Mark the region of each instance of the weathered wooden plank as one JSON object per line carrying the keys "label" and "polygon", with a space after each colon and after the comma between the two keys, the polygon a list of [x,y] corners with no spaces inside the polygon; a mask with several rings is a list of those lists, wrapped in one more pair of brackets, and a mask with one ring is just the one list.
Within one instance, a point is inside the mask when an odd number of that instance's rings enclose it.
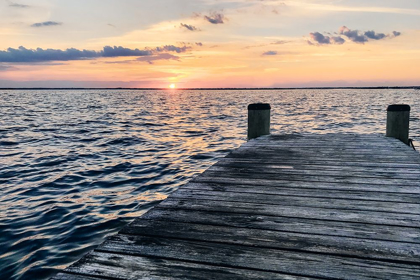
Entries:
{"label": "weathered wooden plank", "polygon": [[176,192],[171,195],[172,198],[187,199],[194,199],[218,201],[222,204],[234,205],[235,202],[251,202],[260,204],[290,206],[303,206],[332,209],[358,210],[367,211],[376,211],[393,213],[420,214],[420,199],[416,203],[370,200],[358,200],[347,197],[340,198],[336,197],[331,197],[327,198],[321,197],[306,197],[282,195],[261,194],[234,192],[206,191],[205,190],[195,191],[187,189],[183,189]]}
{"label": "weathered wooden plank", "polygon": [[211,177],[199,176],[190,181],[192,183],[213,183],[223,185],[226,187],[233,185],[239,186],[244,185],[257,187],[262,186],[282,189],[283,188],[310,189],[320,189],[321,192],[329,190],[358,191],[358,190],[362,191],[383,192],[393,193],[420,194],[420,186],[408,186],[361,183],[343,182],[328,182],[296,180],[297,181],[289,180],[285,178],[277,180],[271,180],[248,178],[243,178],[239,179],[234,177],[229,178],[221,174],[221,176],[215,177]]}
{"label": "weathered wooden plank", "polygon": [[92,276],[76,274],[72,274],[64,272],[60,272],[60,273],[49,279],[54,280],[100,280],[105,278],[92,277]]}
{"label": "weathered wooden plank", "polygon": [[386,153],[390,153],[394,155],[415,155],[417,152],[413,149],[408,149],[407,146],[393,146],[388,143],[380,144],[367,145],[353,144],[335,145],[331,145],[331,143],[304,143],[300,142],[295,144],[291,143],[265,142],[254,142],[254,143],[241,146],[238,150],[255,149],[279,150],[283,150],[285,149],[297,152],[315,152],[315,151],[331,153],[349,152],[353,152],[360,151],[364,153],[373,153],[377,152],[379,154]]}
{"label": "weathered wooden plank", "polygon": [[[67,271],[72,273],[110,279],[162,279],[166,280],[179,279],[201,279],[203,280],[212,279],[216,280],[221,279],[276,279],[299,280],[309,280],[313,278],[295,276],[282,273],[276,273],[261,271],[257,271],[245,268],[241,269],[229,267],[229,264],[214,266],[207,264],[203,264],[192,262],[179,261],[180,258],[174,258],[170,254],[157,258],[151,253],[129,255],[126,253],[134,253],[131,251],[112,253],[93,251],[78,263],[68,268]],[[153,257],[145,257],[146,254]],[[125,245],[130,246],[131,242]]]}
{"label": "weathered wooden plank", "polygon": [[322,234],[318,235],[310,232],[304,233],[284,232],[256,229],[228,227],[164,221],[152,221],[143,219],[122,230],[120,233],[124,234],[161,237],[166,238],[179,238],[187,240],[224,243],[266,248],[292,250],[302,252],[307,252],[357,257],[358,256],[363,256],[363,258],[389,261],[402,261],[420,264],[420,244],[406,243],[358,238],[340,237]]}
{"label": "weathered wooden plank", "polygon": [[242,145],[241,148],[248,147],[268,146],[285,147],[323,147],[327,149],[330,148],[340,148],[355,147],[366,148],[368,147],[373,149],[377,148],[381,149],[394,150],[404,150],[408,151],[406,144],[400,143],[399,145],[385,141],[372,139],[366,140],[367,142],[363,140],[342,141],[340,140],[334,141],[312,139],[308,140],[288,141],[270,141],[270,139],[264,140],[261,139],[256,141],[252,140]]}
{"label": "weathered wooden plank", "polygon": [[288,142],[283,142],[263,140],[257,141],[251,141],[242,145],[240,149],[244,149],[250,147],[286,147],[297,148],[306,147],[310,148],[323,147],[327,149],[335,148],[339,149],[346,148],[366,148],[384,150],[392,150],[411,151],[414,149],[407,149],[407,145],[396,145],[392,143],[368,140],[369,143],[351,141],[347,142],[336,141],[338,142],[324,141],[315,140]]}
{"label": "weathered wooden plank", "polygon": [[363,178],[376,178],[385,180],[392,179],[397,179],[403,182],[406,180],[413,180],[420,181],[420,174],[412,173],[408,173],[402,174],[395,172],[390,171],[385,173],[384,172],[364,171],[353,171],[349,170],[345,171],[339,170],[325,170],[321,168],[313,170],[314,169],[301,169],[297,170],[292,168],[271,168],[267,166],[263,166],[263,167],[246,165],[236,164],[231,164],[227,165],[215,165],[206,170],[208,171],[228,173],[233,173],[237,172],[246,173],[269,174],[282,175],[295,175],[324,176],[333,177],[337,176],[342,177],[344,174],[346,177]]}
{"label": "weathered wooden plank", "polygon": [[299,137],[295,139],[283,140],[279,140],[272,136],[263,136],[258,139],[254,139],[243,144],[242,147],[246,147],[258,145],[262,145],[262,143],[266,143],[268,145],[272,144],[283,145],[292,145],[292,146],[301,144],[304,145],[319,145],[323,144],[325,147],[334,146],[340,147],[348,145],[353,146],[370,146],[374,147],[378,146],[399,147],[404,147],[405,144],[398,140],[390,138],[383,137],[359,138],[349,138],[347,139],[339,137],[334,136],[326,137],[324,134],[319,137],[315,136],[316,137],[309,136]]}
{"label": "weathered wooden plank", "polygon": [[244,214],[265,215],[289,217],[296,217],[312,219],[355,222],[364,223],[416,227],[420,227],[420,213],[415,214],[380,212],[355,210],[332,208],[320,208],[308,206],[269,205],[265,204],[236,202],[232,203],[220,203],[220,201],[194,199],[184,200],[170,197],[158,205],[157,208],[175,208],[187,210],[198,210],[216,212],[239,213]]}
{"label": "weathered wooden plank", "polygon": [[250,149],[241,150],[239,149],[232,152],[226,157],[231,158],[241,158],[272,159],[276,159],[281,155],[289,157],[295,159],[300,159],[304,161],[305,159],[310,160],[319,158],[323,158],[323,160],[328,161],[335,160],[345,162],[349,160],[353,161],[384,162],[392,162],[404,160],[404,161],[414,163],[420,163],[420,160],[417,155],[413,154],[409,156],[407,155],[395,155],[397,156],[382,154],[361,154],[353,153],[355,154],[335,153],[323,153],[323,154],[307,152],[305,154],[305,149],[299,152],[295,152],[287,149],[282,149],[248,148]]}
{"label": "weathered wooden plank", "polygon": [[278,187],[259,185],[229,184],[207,183],[191,183],[178,190],[178,192],[188,192],[192,193],[204,191],[215,192],[211,195],[224,195],[224,192],[235,193],[231,195],[236,195],[236,193],[245,193],[253,195],[252,199],[259,196],[261,194],[273,196],[285,196],[286,200],[289,197],[309,197],[348,199],[354,200],[375,201],[389,202],[412,203],[416,204],[420,203],[420,193],[403,193],[395,191],[396,192],[385,192],[379,189],[378,191],[366,190],[338,190],[333,188],[307,188],[305,189],[293,187]]}
{"label": "weathered wooden plank", "polygon": [[399,149],[408,151],[411,149],[407,149],[407,145],[401,142],[388,141],[389,139],[374,138],[363,140],[362,139],[356,140],[329,139],[311,138],[307,139],[303,138],[293,141],[281,141],[271,140],[271,137],[266,138],[262,137],[261,139],[253,140],[250,141],[241,145],[241,148],[263,146],[290,147],[317,147],[315,146],[323,147],[327,149],[333,147],[341,148],[352,147],[361,147],[380,148],[384,149],[393,150]]}
{"label": "weathered wooden plank", "polygon": [[[269,216],[257,214],[248,214],[221,212],[214,212],[195,210],[186,210],[170,208],[156,208],[144,215],[141,219],[147,219],[159,221],[169,221],[198,224],[240,228],[245,228],[267,230],[284,232],[307,233],[329,236],[349,237],[354,238],[374,240],[391,241],[406,243],[420,243],[420,232],[418,228],[414,227],[406,227],[370,224],[355,222],[324,220],[310,219],[295,217],[283,217]],[[131,224],[134,225],[141,220],[136,220]]]}
{"label": "weathered wooden plank", "polygon": [[[394,158],[371,158],[367,156],[363,157],[353,157],[349,156],[345,158],[343,157],[330,157],[312,156],[308,155],[308,156],[293,157],[289,157],[285,158],[286,162],[290,160],[294,161],[299,160],[304,164],[313,162],[317,162],[321,161],[327,164],[334,164],[334,162],[339,164],[354,163],[363,163],[386,164],[386,163],[391,164],[397,162],[402,162],[414,164],[419,164],[420,162],[416,160],[408,158],[402,158],[398,159]],[[236,158],[245,159],[254,159],[257,161],[262,160],[268,162],[275,162],[279,161],[280,157],[276,157],[274,152],[268,152],[263,154],[255,153],[239,154],[235,154],[231,153],[226,156],[227,158],[238,159]]]}
{"label": "weathered wooden plank", "polygon": [[[389,137],[385,137],[381,134],[362,134],[340,133],[330,133],[322,134],[306,133],[300,134],[294,133],[296,134],[278,135],[270,135],[259,137],[264,141],[276,141],[280,143],[289,142],[293,142],[312,141],[316,140],[318,142],[323,141],[331,143],[335,143],[338,141],[346,142],[345,141],[351,142],[370,143],[373,141],[380,142],[385,142],[397,144],[403,143],[397,139]],[[249,142],[258,141],[258,139],[255,139]]]}
{"label": "weathered wooden plank", "polygon": [[254,165],[265,164],[283,166],[302,166],[302,168],[313,165],[317,167],[320,165],[329,168],[338,168],[344,167],[377,168],[389,168],[393,169],[396,168],[404,170],[407,170],[407,172],[414,171],[419,171],[420,167],[420,164],[416,163],[402,162],[377,162],[367,161],[363,162],[359,161],[353,161],[351,160],[344,162],[333,160],[325,160],[321,158],[310,160],[299,160],[291,158],[279,158],[273,158],[268,161],[264,159],[248,158],[224,158],[216,164],[218,165],[220,164],[239,163],[256,164]]}
{"label": "weathered wooden plank", "polygon": [[349,153],[359,151],[366,153],[372,153],[376,152],[380,154],[383,153],[390,153],[394,155],[415,155],[417,152],[413,149],[409,149],[406,147],[393,147],[388,144],[384,145],[325,145],[321,143],[311,144],[300,143],[293,145],[294,144],[264,143],[259,142],[252,145],[243,146],[237,150],[245,150],[250,148],[255,149],[264,149],[273,150],[271,149],[280,150],[286,149],[298,152],[311,152],[316,151],[332,153],[335,152],[347,152]]}
{"label": "weathered wooden plank", "polygon": [[159,258],[169,258],[181,261],[190,261],[219,266],[230,266],[245,269],[251,269],[312,277],[324,277],[330,279],[372,279],[372,274],[379,279],[417,279],[420,272],[420,266],[402,263],[393,263],[354,258],[349,258],[325,254],[305,253],[283,250],[236,245],[221,243],[188,241],[183,240],[118,234],[110,238],[99,247],[98,251],[113,253],[126,254],[137,256],[147,256]]}
{"label": "weathered wooden plank", "polygon": [[335,149],[339,150],[342,149],[364,149],[384,151],[400,151],[404,153],[415,152],[412,148],[408,149],[406,145],[402,143],[398,145],[392,143],[384,142],[373,141],[369,143],[347,142],[342,142],[318,141],[319,140],[311,141],[281,142],[275,141],[271,141],[262,140],[258,141],[251,141],[247,143],[242,145],[239,149],[255,148],[259,147],[276,148],[281,148],[308,149],[316,148]]}
{"label": "weathered wooden plank", "polygon": [[409,186],[418,187],[418,182],[417,180],[386,178],[388,179],[369,177],[356,177],[346,176],[346,173],[340,174],[333,176],[323,175],[319,175],[314,172],[309,172],[306,174],[288,174],[284,172],[271,173],[267,172],[254,173],[247,171],[233,170],[226,172],[207,170],[199,176],[201,177],[216,178],[235,178],[239,182],[245,179],[256,179],[271,180],[275,181],[282,180],[312,182],[339,183],[367,184],[403,186]]}
{"label": "weathered wooden plank", "polygon": [[413,165],[403,164],[399,165],[398,163],[386,165],[374,165],[370,164],[366,166],[360,164],[352,165],[347,164],[338,166],[336,165],[326,165],[321,163],[319,164],[302,164],[298,161],[280,161],[274,162],[234,159],[225,158],[212,166],[217,167],[224,167],[253,168],[282,169],[307,170],[341,171],[345,172],[349,171],[354,172],[368,173],[388,174],[386,173],[405,175],[412,175],[414,174],[420,177],[420,164],[411,164]]}

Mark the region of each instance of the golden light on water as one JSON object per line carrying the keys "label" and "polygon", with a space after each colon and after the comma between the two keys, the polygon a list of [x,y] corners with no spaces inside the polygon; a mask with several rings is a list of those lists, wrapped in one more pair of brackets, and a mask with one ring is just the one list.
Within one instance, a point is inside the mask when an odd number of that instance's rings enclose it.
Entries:
{"label": "golden light on water", "polygon": [[169,88],[174,89],[176,88],[176,85],[175,84],[171,84],[170,83]]}

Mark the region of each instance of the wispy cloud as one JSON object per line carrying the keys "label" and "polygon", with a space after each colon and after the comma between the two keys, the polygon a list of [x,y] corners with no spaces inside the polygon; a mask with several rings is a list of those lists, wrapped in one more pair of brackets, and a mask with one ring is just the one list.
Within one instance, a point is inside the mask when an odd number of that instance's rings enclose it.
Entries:
{"label": "wispy cloud", "polygon": [[31,27],[37,27],[37,28],[41,27],[58,26],[63,24],[61,22],[51,21],[44,21],[46,22],[41,22],[32,24]]}
{"label": "wispy cloud", "polygon": [[[138,57],[137,59],[133,60],[113,61],[106,61],[101,63],[110,64],[131,64],[137,62],[146,62],[152,65],[154,61],[161,60],[174,60],[179,61],[181,57],[166,53],[163,53],[159,54],[154,54],[154,55]],[[92,64],[97,64],[97,62],[92,62]]]}
{"label": "wispy cloud", "polygon": [[204,18],[205,19],[209,22],[213,24],[223,24],[225,20],[227,20],[223,14],[222,13],[218,13],[214,12],[209,15],[205,15]]}
{"label": "wispy cloud", "polygon": [[302,8],[312,10],[327,12],[353,12],[376,13],[400,14],[413,15],[420,15],[420,9],[409,9],[401,8],[385,7],[363,6],[351,6],[323,4],[308,3],[308,1],[287,1],[286,5],[293,7]]}
{"label": "wispy cloud", "polygon": [[17,70],[19,69],[15,67],[14,66],[6,65],[1,65],[0,63],[0,72],[4,71]]}
{"label": "wispy cloud", "polygon": [[105,46],[102,51],[82,50],[71,48],[65,50],[53,49],[44,49],[40,48],[34,49],[28,49],[22,46],[17,49],[9,48],[4,51],[0,51],[0,62],[17,63],[35,63],[51,61],[64,61],[81,60],[101,58],[124,57],[143,57],[156,55],[160,53],[174,52],[179,53],[185,52],[192,48],[189,46],[178,47],[173,45],[166,45],[161,47],[142,49],[135,49],[125,48],[121,46]]}
{"label": "wispy cloud", "polygon": [[196,27],[195,26],[182,23],[179,25],[183,28],[185,28],[190,31],[198,31],[200,30]]}
{"label": "wispy cloud", "polygon": [[158,52],[165,52],[163,51],[172,52],[181,53],[186,51],[192,48],[188,46],[185,46],[179,47],[172,45],[166,45],[162,47],[157,47],[154,49]]}
{"label": "wispy cloud", "polygon": [[270,44],[277,45],[281,45],[289,43],[289,41],[283,40],[280,40],[276,41]]}
{"label": "wispy cloud", "polygon": [[29,5],[21,4],[14,2],[10,1],[6,1],[8,2],[10,7],[17,8],[27,8],[31,7]]}
{"label": "wispy cloud", "polygon": [[153,64],[154,61],[161,60],[174,60],[179,61],[180,59],[180,57],[167,53],[161,53],[163,54],[158,54],[153,56],[147,57],[140,57],[135,60],[138,61],[144,61],[150,63],[148,64]]}
{"label": "wispy cloud", "polygon": [[278,55],[278,52],[276,51],[267,51],[262,54],[264,56],[273,56]]}

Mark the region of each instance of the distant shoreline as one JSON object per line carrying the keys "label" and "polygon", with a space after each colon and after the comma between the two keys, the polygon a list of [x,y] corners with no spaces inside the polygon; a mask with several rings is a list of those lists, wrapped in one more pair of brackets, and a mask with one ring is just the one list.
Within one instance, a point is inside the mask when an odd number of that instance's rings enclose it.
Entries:
{"label": "distant shoreline", "polygon": [[175,89],[163,88],[124,88],[120,87],[112,88],[44,88],[40,87],[34,88],[0,88],[0,90],[166,90],[170,91],[179,90],[293,90],[316,89],[415,89],[420,90],[420,86],[396,86],[388,87],[385,86],[381,87],[294,87],[286,88],[288,87],[282,88],[179,88]]}

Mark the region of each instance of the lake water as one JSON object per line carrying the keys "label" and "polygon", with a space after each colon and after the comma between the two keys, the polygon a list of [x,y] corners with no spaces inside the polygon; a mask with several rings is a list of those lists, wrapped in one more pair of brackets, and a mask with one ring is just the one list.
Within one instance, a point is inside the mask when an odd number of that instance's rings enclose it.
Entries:
{"label": "lake water", "polygon": [[141,90],[0,90],[0,279],[38,279],[47,278],[75,261],[133,219],[140,216],[179,187],[246,141],[247,104],[257,102],[266,102],[272,105],[272,132],[277,134],[290,133],[318,133],[347,132],[384,134],[387,104],[404,103],[412,106],[410,136],[420,148],[420,90],[362,90],[348,89],[344,90],[228,90],[224,91],[186,90],[145,91]]}

